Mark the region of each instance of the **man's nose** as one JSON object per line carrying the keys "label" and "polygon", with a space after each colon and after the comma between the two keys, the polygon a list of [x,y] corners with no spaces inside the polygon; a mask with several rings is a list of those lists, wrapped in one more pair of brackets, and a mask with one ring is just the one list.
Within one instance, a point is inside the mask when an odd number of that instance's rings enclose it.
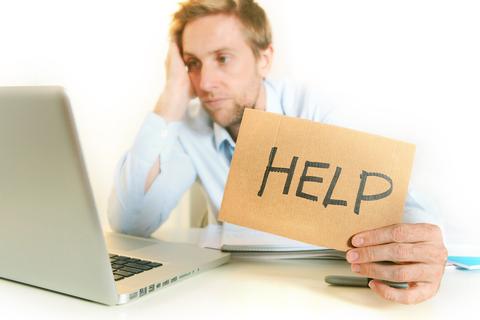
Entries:
{"label": "man's nose", "polygon": [[218,81],[218,74],[214,67],[210,66],[204,65],[201,70],[200,81],[200,89],[203,91],[210,92],[217,87]]}

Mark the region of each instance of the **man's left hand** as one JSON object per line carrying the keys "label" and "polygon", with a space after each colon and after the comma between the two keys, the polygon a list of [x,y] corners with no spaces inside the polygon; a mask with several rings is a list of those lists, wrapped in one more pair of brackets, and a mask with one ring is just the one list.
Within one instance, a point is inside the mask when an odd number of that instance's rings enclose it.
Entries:
{"label": "man's left hand", "polygon": [[[385,299],[406,304],[419,303],[432,297],[438,292],[448,255],[447,250],[444,244],[440,228],[434,224],[398,224],[359,233],[352,238],[352,243],[356,248],[347,251],[347,261],[351,263],[352,271],[376,280],[370,281],[369,285],[372,290]],[[397,289],[391,287],[379,280],[387,280],[397,282],[408,282],[409,287],[405,289]],[[395,264],[383,264],[378,262],[391,261]]]}

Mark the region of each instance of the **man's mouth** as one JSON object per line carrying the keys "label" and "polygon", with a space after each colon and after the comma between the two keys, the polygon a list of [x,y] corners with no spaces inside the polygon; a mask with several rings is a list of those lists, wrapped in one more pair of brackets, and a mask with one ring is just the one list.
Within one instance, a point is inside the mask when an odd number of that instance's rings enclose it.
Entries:
{"label": "man's mouth", "polygon": [[211,107],[215,108],[218,107],[225,101],[229,100],[229,98],[215,98],[213,99],[203,100],[203,104],[208,105],[206,106]]}
{"label": "man's mouth", "polygon": [[217,98],[213,99],[203,100],[204,103],[213,103],[226,100],[229,98]]}

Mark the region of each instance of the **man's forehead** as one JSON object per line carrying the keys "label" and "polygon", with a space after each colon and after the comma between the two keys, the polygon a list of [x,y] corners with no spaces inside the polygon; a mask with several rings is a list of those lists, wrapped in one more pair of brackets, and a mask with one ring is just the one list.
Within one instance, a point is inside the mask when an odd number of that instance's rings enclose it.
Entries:
{"label": "man's forehead", "polygon": [[243,33],[243,26],[235,16],[222,14],[217,14],[199,18],[187,24],[184,30],[182,38],[182,44],[184,55],[201,56],[211,54],[222,50],[227,51],[229,50],[234,51],[243,49],[248,46]]}

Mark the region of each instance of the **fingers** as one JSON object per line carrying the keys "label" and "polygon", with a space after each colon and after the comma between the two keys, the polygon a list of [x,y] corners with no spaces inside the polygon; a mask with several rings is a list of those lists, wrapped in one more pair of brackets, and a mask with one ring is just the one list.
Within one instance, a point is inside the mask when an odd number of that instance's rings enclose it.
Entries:
{"label": "fingers", "polygon": [[347,253],[347,260],[351,263],[363,263],[384,261],[405,262],[421,262],[435,264],[444,264],[448,257],[447,249],[442,245],[425,242],[426,243],[392,243],[367,247],[363,247],[349,250]]}
{"label": "fingers", "polygon": [[417,224],[397,224],[358,233],[352,239],[352,244],[357,247],[361,247],[396,242],[394,243],[409,242],[420,242],[424,241],[443,242],[440,228],[435,225],[423,223]]}
{"label": "fingers", "polygon": [[[352,243],[356,248],[347,251],[347,259],[352,265],[352,271],[366,276],[370,278],[409,283],[409,289],[401,289],[393,288],[375,279],[370,282],[372,290],[385,299],[407,304],[417,303],[428,299],[435,295],[439,287],[448,256],[448,252],[444,245],[440,227],[430,224],[398,224],[359,233],[352,237]],[[399,264],[381,264],[381,262],[391,261]]]}
{"label": "fingers", "polygon": [[386,280],[394,282],[438,282],[441,278],[443,274],[444,268],[438,265],[430,265],[421,263],[398,265],[386,265],[375,263],[366,263],[364,264],[353,264],[351,267],[353,272],[358,273],[367,277],[382,280]]}
{"label": "fingers", "polygon": [[168,71],[178,71],[180,68],[186,71],[185,63],[184,62],[179,49],[176,43],[175,42],[171,42],[168,49],[167,57],[165,63],[166,67]]}
{"label": "fingers", "polygon": [[417,283],[412,285],[406,289],[399,289],[393,288],[377,280],[372,280],[369,284],[370,288],[377,294],[381,297],[387,300],[405,304],[413,304],[421,302],[426,300],[430,298],[435,295],[438,290],[438,285],[433,283]]}

